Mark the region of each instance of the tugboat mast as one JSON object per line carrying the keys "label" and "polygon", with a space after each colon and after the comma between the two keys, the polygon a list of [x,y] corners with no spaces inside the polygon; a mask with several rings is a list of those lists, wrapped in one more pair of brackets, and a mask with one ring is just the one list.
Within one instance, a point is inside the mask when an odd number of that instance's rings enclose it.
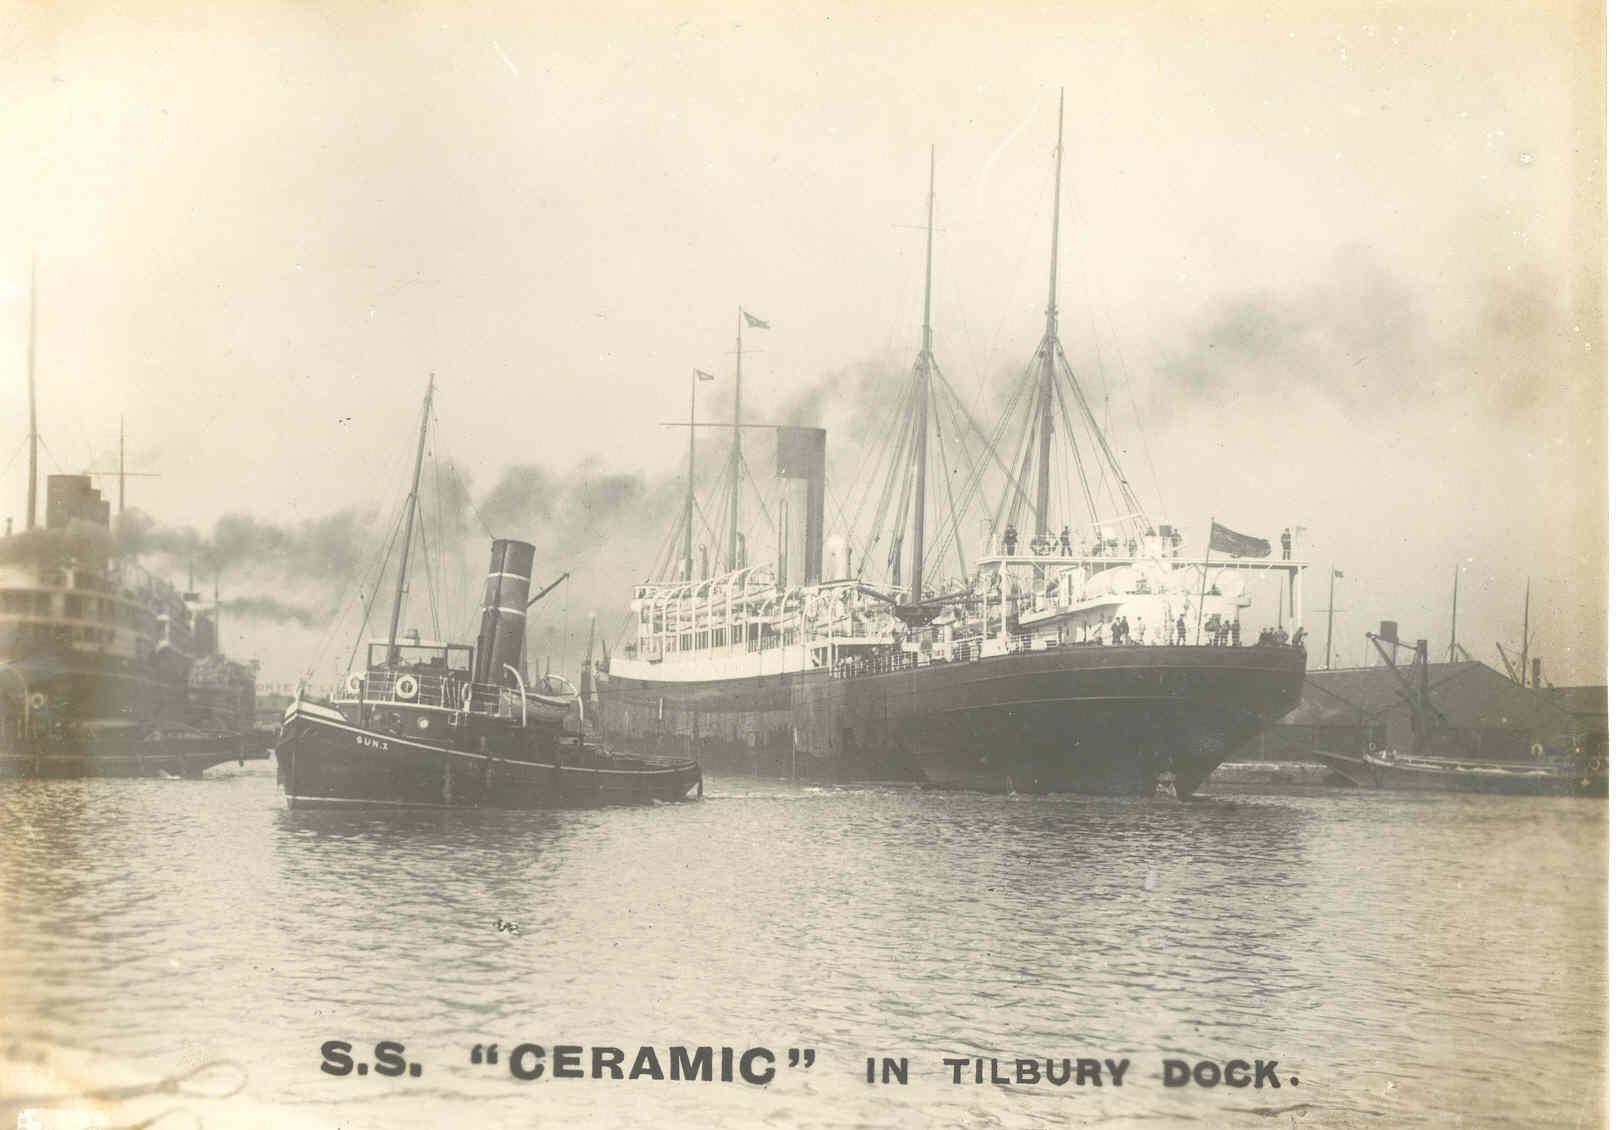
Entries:
{"label": "tugboat mast", "polygon": [[387,663],[392,664],[395,659],[399,623],[408,575],[408,568],[415,516],[418,504],[418,492],[427,430],[433,396],[434,378],[430,375],[423,405],[422,417],[411,488],[406,504],[404,533],[400,564],[390,623],[387,656]]}
{"label": "tugboat mast", "polygon": [[928,195],[926,274],[921,351],[916,361],[917,403],[916,407],[914,524],[912,537],[911,580],[910,601],[918,605],[922,599],[925,547],[925,510],[927,463],[927,439],[930,378],[934,363],[932,348],[931,304],[935,186],[935,145],[931,149]]}
{"label": "tugboat mast", "polygon": [[1049,534],[1048,512],[1050,484],[1050,457],[1054,426],[1053,401],[1058,334],[1057,289],[1060,210],[1060,191],[1063,151],[1064,93],[1062,89],[1059,103],[1050,273],[1045,336],[1040,348],[1042,364],[1038,387],[1039,437],[1039,457],[1036,496],[1035,535],[1041,538]]}

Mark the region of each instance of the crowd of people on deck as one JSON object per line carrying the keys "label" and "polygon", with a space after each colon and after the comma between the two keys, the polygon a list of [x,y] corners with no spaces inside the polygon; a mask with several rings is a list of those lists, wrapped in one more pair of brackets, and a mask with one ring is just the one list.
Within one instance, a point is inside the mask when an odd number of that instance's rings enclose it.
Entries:
{"label": "crowd of people on deck", "polygon": [[[1063,526],[1059,534],[1037,534],[1026,544],[1032,555],[1070,557],[1074,555],[1074,541],[1070,526]],[[1125,542],[1113,537],[1109,538],[1097,538],[1087,552],[1090,557],[1137,557],[1140,547],[1136,537],[1128,537]],[[1002,552],[1007,556],[1015,556],[1021,540],[1017,529],[1012,522],[1005,527],[1001,540]],[[1182,543],[1182,536],[1175,530],[1169,531],[1163,526],[1164,535],[1175,550]]]}
{"label": "crowd of people on deck", "polygon": [[[1198,643],[1203,646],[1232,647],[1242,646],[1241,628],[1238,620],[1224,620],[1216,615],[1206,618],[1199,640],[1191,640],[1185,616],[1181,614],[1174,620],[1168,622],[1165,632],[1151,639],[1142,617],[1117,616],[1091,638],[1087,637],[1078,642],[1089,644],[1104,644],[1108,633],[1111,646],[1145,644],[1186,646]],[[1255,645],[1261,647],[1303,647],[1307,633],[1304,627],[1299,626],[1290,635],[1281,627],[1266,628],[1261,631]]]}
{"label": "crowd of people on deck", "polygon": [[[1108,624],[1109,643],[1116,646],[1146,643],[1185,646],[1198,642],[1203,646],[1242,647],[1241,628],[1239,620],[1224,620],[1217,616],[1209,616],[1205,622],[1199,641],[1191,641],[1186,618],[1182,614],[1168,624],[1167,629],[1160,638],[1150,639],[1142,619],[1136,616],[1132,622],[1125,616],[1117,616]],[[1304,647],[1307,631],[1299,625],[1290,635],[1281,627],[1266,628],[1261,631],[1255,645],[1261,647]],[[1092,640],[1086,639],[1082,642],[1105,643],[1103,635],[1097,634]]]}

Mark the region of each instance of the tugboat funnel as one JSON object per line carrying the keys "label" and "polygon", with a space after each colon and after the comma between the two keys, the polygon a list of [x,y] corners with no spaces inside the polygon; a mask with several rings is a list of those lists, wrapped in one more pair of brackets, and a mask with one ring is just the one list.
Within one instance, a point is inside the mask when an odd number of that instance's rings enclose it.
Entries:
{"label": "tugboat funnel", "polygon": [[476,645],[473,680],[480,683],[501,683],[506,666],[519,667],[522,657],[526,623],[526,611],[535,547],[527,542],[497,538],[493,543],[481,610],[481,624]]}

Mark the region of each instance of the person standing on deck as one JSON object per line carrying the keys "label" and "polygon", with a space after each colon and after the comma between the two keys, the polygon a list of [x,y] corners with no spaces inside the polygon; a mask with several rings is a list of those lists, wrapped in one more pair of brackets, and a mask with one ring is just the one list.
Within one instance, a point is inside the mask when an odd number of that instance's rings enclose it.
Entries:
{"label": "person standing on deck", "polygon": [[1185,645],[1187,632],[1184,618],[1182,614],[1177,617],[1176,628],[1176,633],[1177,645],[1181,646]]}
{"label": "person standing on deck", "polygon": [[1282,560],[1290,560],[1292,556],[1292,537],[1290,529],[1286,528],[1282,533],[1281,540]]}

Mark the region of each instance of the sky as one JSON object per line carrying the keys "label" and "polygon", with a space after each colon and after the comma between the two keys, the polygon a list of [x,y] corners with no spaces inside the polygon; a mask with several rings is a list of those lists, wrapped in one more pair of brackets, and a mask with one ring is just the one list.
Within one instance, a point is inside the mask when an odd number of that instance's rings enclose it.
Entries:
{"label": "sky", "polygon": [[[1604,14],[1597,3],[781,4],[558,4],[341,3],[21,4],[0,19],[0,515],[23,515],[30,292],[44,473],[114,468],[121,419],[129,441],[128,503],[154,531],[147,564],[170,575],[219,569],[230,651],[261,660],[268,683],[345,669],[360,606],[386,590],[374,563],[402,504],[427,375],[437,382],[425,493],[440,569],[413,587],[405,622],[460,635],[489,534],[536,541],[540,580],[573,573],[537,610],[534,648],[575,665],[591,611],[611,638],[681,506],[685,416],[693,367],[719,376],[699,388],[703,419],[729,419],[738,306],[771,323],[745,339],[745,416],[828,427],[833,517],[853,507],[872,423],[901,389],[919,343],[928,150],[936,148],[935,355],[959,395],[988,423],[1043,332],[1057,100],[1065,98],[1059,305],[1065,352],[1147,507],[1197,544],[1210,519],[1265,537],[1301,526],[1305,619],[1321,662],[1329,575],[1336,568],[1335,663],[1364,662],[1364,633],[1389,618],[1446,654],[1454,570],[1459,568],[1458,639],[1479,660],[1518,650],[1529,580],[1533,651],[1555,684],[1604,681],[1607,560]],[[767,480],[771,453],[749,439],[748,464]],[[721,437],[703,436],[703,468],[721,458]]]}

